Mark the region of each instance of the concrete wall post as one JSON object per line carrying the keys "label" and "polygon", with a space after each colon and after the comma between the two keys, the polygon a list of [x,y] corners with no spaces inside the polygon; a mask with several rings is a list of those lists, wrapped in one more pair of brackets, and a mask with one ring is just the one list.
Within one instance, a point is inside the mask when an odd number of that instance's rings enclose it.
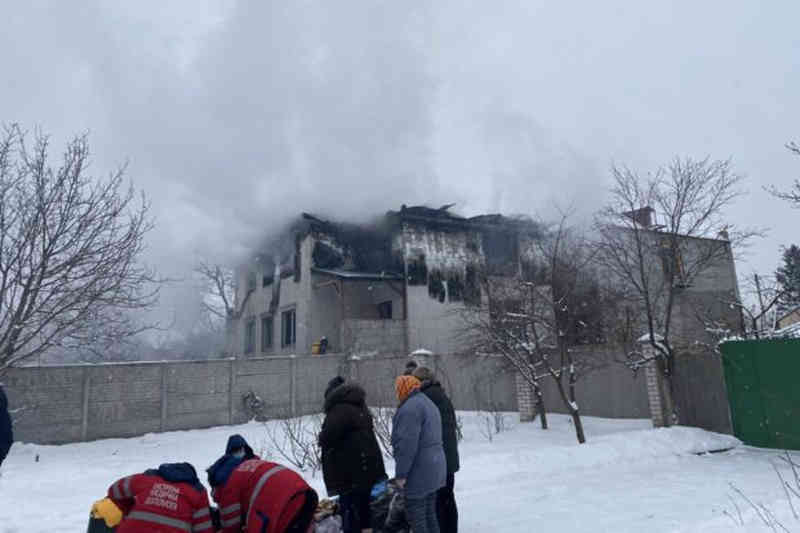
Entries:
{"label": "concrete wall post", "polygon": [[519,412],[520,422],[530,422],[534,420],[536,416],[535,396],[532,387],[522,375],[521,373],[517,372],[515,377],[518,408]]}
{"label": "concrete wall post", "polygon": [[235,375],[236,371],[235,367],[236,361],[233,357],[229,361],[228,369],[229,373],[228,388],[228,423],[233,425],[234,421],[234,397]]}
{"label": "concrete wall post", "polygon": [[161,408],[160,423],[160,429],[163,433],[167,426],[167,381],[168,383],[167,367],[167,363],[160,363],[160,375],[161,379],[160,388],[160,404]]}
{"label": "concrete wall post", "polygon": [[654,358],[656,356],[655,349],[648,341],[641,343],[642,358],[651,359],[645,366],[645,374],[648,400],[651,418],[654,427],[664,427],[665,425],[663,400],[660,385],[660,378],[657,363]]}
{"label": "concrete wall post", "polygon": [[292,417],[297,415],[297,360],[296,356],[292,355],[290,359],[290,395],[291,405],[290,409]]}
{"label": "concrete wall post", "polygon": [[82,383],[82,397],[81,440],[86,441],[88,437],[88,417],[90,393],[90,389],[91,385],[90,380],[89,368],[85,367],[83,370]]}

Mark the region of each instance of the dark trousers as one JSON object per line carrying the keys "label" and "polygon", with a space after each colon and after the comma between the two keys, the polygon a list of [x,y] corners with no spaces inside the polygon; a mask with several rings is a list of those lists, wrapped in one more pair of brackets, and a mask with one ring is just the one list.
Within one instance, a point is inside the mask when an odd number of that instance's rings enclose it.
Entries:
{"label": "dark trousers", "polygon": [[371,489],[356,489],[345,494],[340,495],[339,502],[340,513],[342,517],[342,529],[344,533],[360,533],[362,529],[371,529],[371,523],[370,494]]}
{"label": "dark trousers", "polygon": [[406,514],[412,533],[439,533],[439,529],[436,516],[436,499],[437,493],[433,492],[426,496],[418,499],[406,498]]}
{"label": "dark trousers", "polygon": [[458,527],[458,512],[454,495],[454,473],[448,473],[445,486],[438,490],[436,500],[436,511],[439,528],[441,533],[457,533]]}

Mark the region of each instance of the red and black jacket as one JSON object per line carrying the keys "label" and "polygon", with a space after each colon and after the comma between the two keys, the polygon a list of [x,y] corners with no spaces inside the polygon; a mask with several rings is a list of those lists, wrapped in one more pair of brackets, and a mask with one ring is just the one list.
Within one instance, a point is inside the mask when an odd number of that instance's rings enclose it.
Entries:
{"label": "red and black jacket", "polygon": [[282,533],[286,531],[298,531],[304,533],[309,528],[317,502],[316,492],[295,472],[279,464],[262,460],[253,454],[248,445],[248,453],[242,458],[228,453],[208,469],[213,499],[218,505],[223,533],[237,533],[244,531],[251,533]]}
{"label": "red and black jacket", "polygon": [[161,465],[159,469],[149,470],[141,474],[135,474],[118,480],[108,489],[108,497],[122,510],[124,518],[116,529],[116,533],[184,533],[188,532],[213,533],[214,529],[212,525],[207,492],[197,478],[194,468],[187,463]]}

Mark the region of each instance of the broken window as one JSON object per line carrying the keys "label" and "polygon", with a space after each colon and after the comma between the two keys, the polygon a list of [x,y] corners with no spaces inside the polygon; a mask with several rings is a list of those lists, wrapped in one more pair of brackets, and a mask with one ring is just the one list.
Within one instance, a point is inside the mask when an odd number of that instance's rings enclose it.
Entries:
{"label": "broken window", "polygon": [[463,300],[468,305],[481,306],[481,294],[480,275],[477,267],[473,265],[467,265],[465,280],[463,291]]}
{"label": "broken window", "polygon": [[244,353],[249,354],[254,351],[255,341],[255,330],[256,324],[255,319],[251,319],[247,321],[245,326],[244,339]]}
{"label": "broken window", "polygon": [[453,272],[448,275],[447,284],[448,302],[459,302],[463,300],[464,289],[464,285],[461,274],[458,272]]}
{"label": "broken window", "polygon": [[273,345],[273,318],[270,314],[270,316],[265,316],[261,318],[261,351],[264,352],[271,350]]}
{"label": "broken window", "polygon": [[437,299],[439,302],[444,303],[446,299],[446,289],[441,271],[433,271],[429,273],[428,280],[428,286],[429,296],[434,299]]}
{"label": "broken window", "polygon": [[298,234],[295,241],[294,266],[294,282],[299,282],[301,279],[301,268],[302,252],[301,248],[302,240]]}
{"label": "broken window", "polygon": [[385,301],[378,304],[378,313],[380,319],[389,320],[393,318],[392,307],[392,302],[390,299],[389,301]]}
{"label": "broken window", "polygon": [[326,269],[337,269],[342,267],[345,263],[344,256],[338,251],[332,247],[322,242],[316,242],[312,254],[312,260],[315,267]]}
{"label": "broken window", "polygon": [[294,346],[296,341],[296,312],[294,308],[283,312],[282,315],[282,347],[287,347]]}

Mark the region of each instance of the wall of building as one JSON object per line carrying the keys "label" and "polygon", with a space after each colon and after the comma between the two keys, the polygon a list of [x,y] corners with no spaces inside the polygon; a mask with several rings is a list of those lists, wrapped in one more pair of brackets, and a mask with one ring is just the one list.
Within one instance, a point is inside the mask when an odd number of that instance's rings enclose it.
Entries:
{"label": "wall of building", "polygon": [[409,286],[407,291],[408,305],[409,350],[426,349],[436,353],[448,354],[459,353],[466,348],[461,335],[464,328],[462,315],[464,308],[463,303],[441,303],[429,296],[427,286]]}
{"label": "wall of building", "polygon": [[407,351],[405,345],[405,321],[401,320],[361,319],[344,319],[341,325],[341,339],[348,352],[357,355],[362,355],[396,353],[403,353]]}
{"label": "wall of building", "polygon": [[[428,275],[439,272],[446,276],[452,272],[460,276],[463,281],[466,277],[466,268],[468,264],[477,264],[481,262],[480,239],[464,230],[454,229],[433,229],[424,225],[406,222],[403,226],[401,235],[397,236],[393,246],[402,247],[407,263],[423,256]],[[444,302],[430,296],[428,283],[417,285],[410,284],[407,289],[408,309],[408,324],[409,350],[427,349],[436,353],[449,354],[461,352],[464,347],[459,334],[463,328],[460,313],[464,308],[463,300],[454,302],[448,295]]]}
{"label": "wall of building", "polygon": [[736,276],[734,259],[728,244],[721,241],[702,239],[686,239],[686,248],[695,252],[705,247],[712,246],[716,248],[725,247],[715,253],[720,255],[719,260],[710,265],[692,280],[691,284],[677,292],[674,307],[673,329],[684,345],[699,342],[710,343],[715,340],[707,331],[710,322],[714,321],[714,327],[724,327],[734,332],[740,331],[742,320],[741,311],[730,303],[738,300],[738,282]]}
{"label": "wall of building", "polygon": [[[236,321],[234,336],[237,356],[245,353],[245,330],[247,322],[254,319],[256,326],[256,336],[255,350],[247,356],[311,354],[312,333],[312,310],[310,305],[312,292],[312,278],[310,268],[311,263],[312,237],[307,237],[301,244],[301,275],[299,281],[295,281],[294,275],[278,279],[273,279],[272,284],[264,287],[262,281],[265,276],[273,276],[275,272],[265,272],[256,265],[250,267],[255,270],[257,283],[256,290],[252,293],[242,311],[240,319]],[[280,285],[279,303],[273,318],[273,346],[271,350],[261,351],[261,317],[269,314],[276,282]],[[295,308],[296,316],[296,342],[294,346],[282,346],[281,313]],[[247,285],[247,271],[240,272],[238,302],[244,301]]]}
{"label": "wall of building", "polygon": [[328,339],[328,351],[337,352],[342,350],[341,336],[342,304],[338,287],[339,281],[329,277],[312,273],[312,295],[311,306],[313,310],[311,317],[311,333],[312,342],[317,341],[324,336]]}
{"label": "wall of building", "polygon": [[393,318],[403,319],[402,281],[395,282],[391,285],[385,281],[353,280],[345,280],[343,284],[344,298],[344,318],[371,319],[379,319],[378,305],[383,302],[392,301]]}

